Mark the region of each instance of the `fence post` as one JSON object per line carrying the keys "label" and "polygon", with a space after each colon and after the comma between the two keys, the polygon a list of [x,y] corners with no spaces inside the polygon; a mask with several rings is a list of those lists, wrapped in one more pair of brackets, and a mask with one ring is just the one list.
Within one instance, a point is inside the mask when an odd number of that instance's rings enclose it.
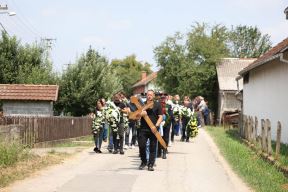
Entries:
{"label": "fence post", "polygon": [[276,146],[275,159],[278,159],[279,157],[280,150],[281,138],[281,124],[278,120],[277,125],[277,135]]}
{"label": "fence post", "polygon": [[258,119],[259,118],[255,117],[255,121],[254,134],[255,142],[257,142],[258,132]]}
{"label": "fence post", "polygon": [[241,137],[244,138],[245,137],[245,133],[246,121],[246,115],[243,115],[243,122],[242,126],[243,124],[241,132]]}
{"label": "fence post", "polygon": [[248,119],[248,132],[247,136],[249,136],[247,138],[250,143],[251,141],[251,134],[252,130],[251,123],[251,116],[249,116]]}
{"label": "fence post", "polygon": [[261,129],[262,131],[261,136],[262,142],[261,147],[262,145],[262,151],[265,152],[266,152],[266,145],[267,147],[266,142],[266,135],[265,130],[266,124],[264,119],[261,119]]}
{"label": "fence post", "polygon": [[269,119],[266,119],[267,134],[267,151],[269,156],[272,155],[272,151],[271,136],[271,123]]}
{"label": "fence post", "polygon": [[255,144],[256,143],[255,130],[255,126],[253,117],[251,117],[251,128],[252,130],[251,135],[252,143]]}

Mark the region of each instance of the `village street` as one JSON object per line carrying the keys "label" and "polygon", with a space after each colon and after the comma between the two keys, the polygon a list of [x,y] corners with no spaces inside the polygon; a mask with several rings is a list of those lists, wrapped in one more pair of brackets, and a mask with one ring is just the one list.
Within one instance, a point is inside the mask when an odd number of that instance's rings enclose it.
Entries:
{"label": "village street", "polygon": [[190,143],[180,142],[177,136],[176,141],[169,149],[168,159],[157,158],[155,171],[151,172],[146,169],[141,171],[138,168],[140,161],[138,155],[138,149],[127,149],[125,155],[119,155],[109,154],[105,149],[103,154],[97,154],[92,152],[93,148],[85,149],[73,158],[66,161],[62,164],[54,166],[40,172],[25,180],[17,182],[4,191],[19,192],[79,192],[93,192],[97,191],[104,192],[126,192],[130,191],[135,192],[151,192],[155,191],[160,192],[188,192],[192,191],[199,192],[219,191],[220,192],[249,191],[249,189],[231,170],[219,152],[215,144],[205,130],[201,129],[197,138]]}

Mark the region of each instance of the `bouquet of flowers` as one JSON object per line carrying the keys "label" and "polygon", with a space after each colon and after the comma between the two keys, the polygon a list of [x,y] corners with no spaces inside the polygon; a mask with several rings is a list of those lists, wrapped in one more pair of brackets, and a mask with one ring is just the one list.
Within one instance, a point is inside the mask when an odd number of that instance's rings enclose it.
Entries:
{"label": "bouquet of flowers", "polygon": [[119,110],[117,106],[112,102],[111,101],[107,101],[106,104],[106,108],[105,106],[104,111],[105,117],[107,121],[112,129],[113,132],[117,132],[118,128],[117,124],[118,125],[120,121],[120,115],[121,115]]}
{"label": "bouquet of flowers", "polygon": [[189,134],[190,132],[189,137],[193,137],[192,138],[197,136],[198,134],[197,119],[196,114],[192,114],[192,115],[187,125],[187,129],[191,130],[189,132]]}
{"label": "bouquet of flowers", "polygon": [[95,135],[97,135],[103,127],[102,128],[102,124],[103,122],[105,117],[104,116],[103,112],[101,111],[96,111],[96,113],[97,114],[93,115],[92,119],[93,117],[92,126],[92,133]]}

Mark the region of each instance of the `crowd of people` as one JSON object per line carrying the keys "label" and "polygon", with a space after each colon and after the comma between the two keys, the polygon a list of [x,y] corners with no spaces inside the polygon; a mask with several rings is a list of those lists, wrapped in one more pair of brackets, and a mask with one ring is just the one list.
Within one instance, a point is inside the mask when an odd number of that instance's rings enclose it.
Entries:
{"label": "crowd of people", "polygon": [[[143,105],[147,104],[149,102],[153,102],[153,107],[140,111],[137,115],[137,119],[129,119],[129,114],[135,112],[138,108],[121,92],[117,93],[113,96],[112,101],[106,101],[103,97],[96,102],[95,112],[90,115],[93,120],[92,127],[92,131],[95,143],[94,151],[97,153],[102,153],[102,142],[108,142],[108,146],[107,148],[110,153],[124,155],[125,151],[138,145],[139,149],[139,154],[141,161],[139,168],[141,170],[148,166],[148,171],[153,171],[155,163],[156,157],[166,159],[168,151],[166,147],[161,146],[155,135],[155,131],[156,130],[160,133],[167,146],[171,147],[173,145],[175,136],[181,135],[180,142],[189,142],[190,138],[196,137],[198,133],[198,128],[204,126],[205,124],[209,124],[209,110],[207,104],[203,97],[198,96],[191,100],[188,96],[184,96],[182,102],[179,95],[174,96],[161,94],[155,94],[153,90],[148,90],[146,94],[146,99],[138,97],[139,102]],[[154,129],[146,122],[147,115],[152,122]]]}

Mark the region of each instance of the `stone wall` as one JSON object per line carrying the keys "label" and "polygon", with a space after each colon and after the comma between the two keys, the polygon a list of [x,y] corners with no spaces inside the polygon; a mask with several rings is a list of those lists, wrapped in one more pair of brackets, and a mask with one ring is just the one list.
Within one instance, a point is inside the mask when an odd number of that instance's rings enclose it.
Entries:
{"label": "stone wall", "polygon": [[20,140],[21,136],[20,138],[21,125],[11,124],[13,125],[0,125],[0,142],[7,142]]}

